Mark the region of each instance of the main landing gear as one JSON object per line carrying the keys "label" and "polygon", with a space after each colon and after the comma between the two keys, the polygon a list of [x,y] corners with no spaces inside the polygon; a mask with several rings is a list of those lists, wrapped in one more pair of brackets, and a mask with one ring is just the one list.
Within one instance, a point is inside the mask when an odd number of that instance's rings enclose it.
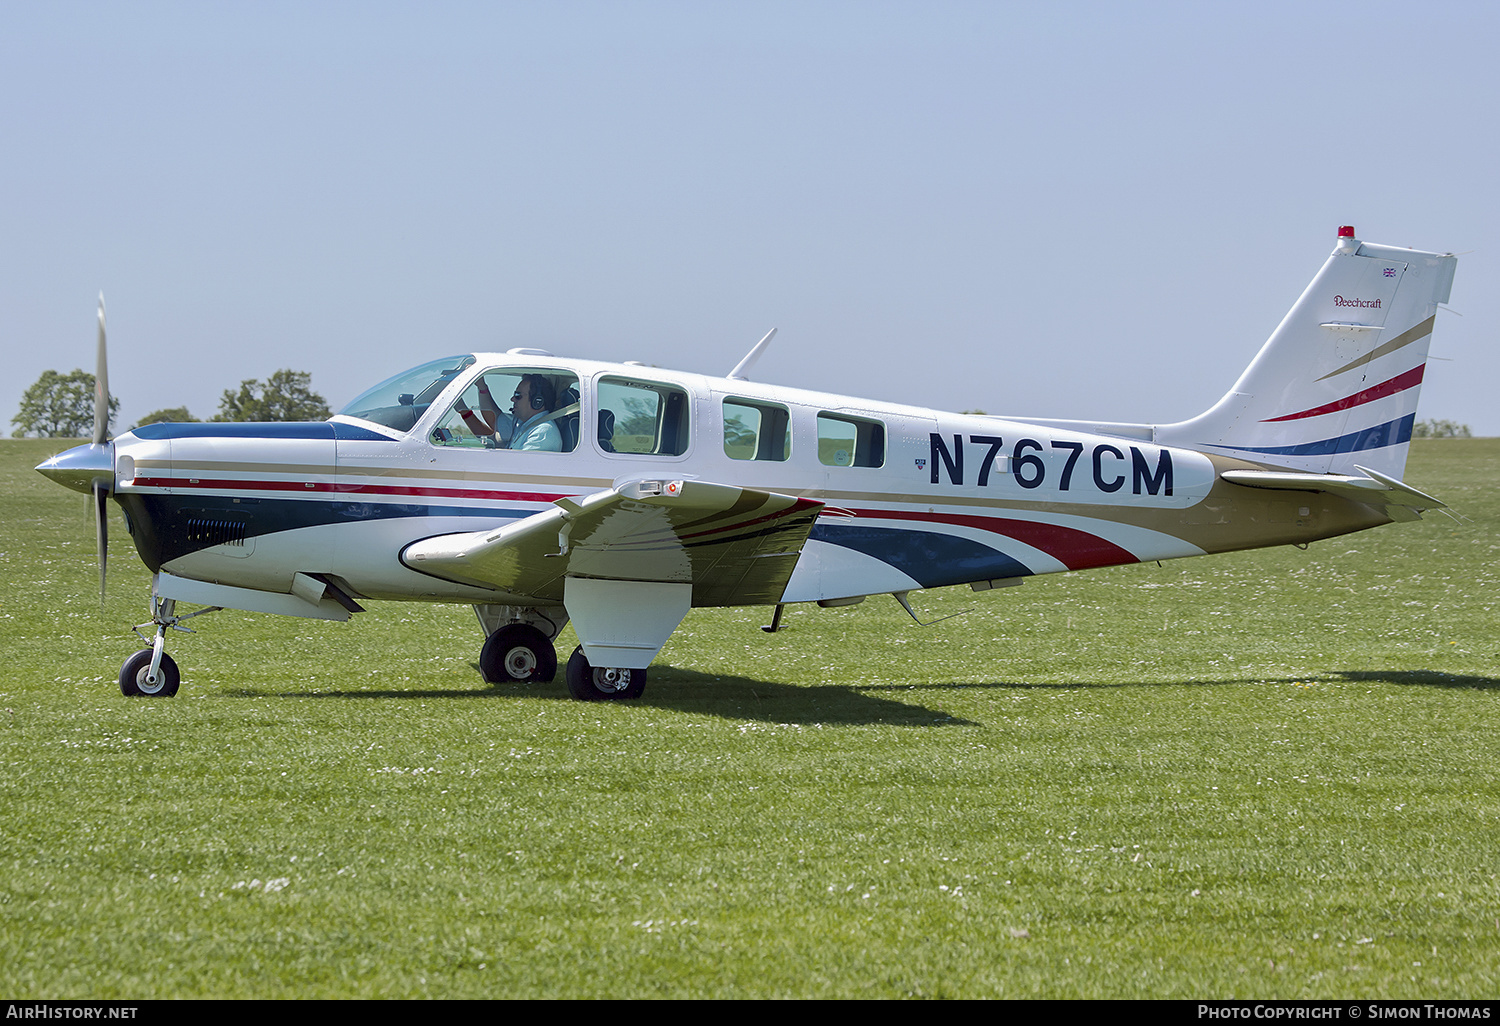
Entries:
{"label": "main landing gear", "polygon": [[[559,667],[554,641],[569,619],[562,607],[543,608],[476,604],[475,611],[487,636],[480,654],[479,667],[485,682],[493,684],[524,683],[545,683],[553,680]],[[580,645],[567,663],[566,676],[569,693],[575,699],[587,701],[631,699],[640,697],[646,683],[646,669],[595,667],[589,663]]]}
{"label": "main landing gear", "polygon": [[647,680],[647,671],[642,669],[595,667],[589,662],[581,645],[574,651],[567,665],[566,678],[569,693],[574,699],[585,701],[635,699],[642,695]]}
{"label": "main landing gear", "polygon": [[479,658],[479,667],[484,681],[493,684],[550,682],[556,675],[557,659],[553,641],[569,619],[563,607],[540,608],[491,604],[475,604],[473,608],[486,636]]}
{"label": "main landing gear", "polygon": [[557,656],[551,641],[539,630],[529,624],[515,623],[502,626],[488,637],[481,651],[479,662],[481,672],[487,683],[549,682],[556,676]]}

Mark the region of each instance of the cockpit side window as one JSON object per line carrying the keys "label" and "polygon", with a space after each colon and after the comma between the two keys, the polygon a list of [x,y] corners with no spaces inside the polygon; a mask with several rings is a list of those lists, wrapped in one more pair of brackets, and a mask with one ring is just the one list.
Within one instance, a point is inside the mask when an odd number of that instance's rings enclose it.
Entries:
{"label": "cockpit side window", "polygon": [[607,452],[652,455],[681,455],[687,451],[690,441],[689,397],[682,388],[664,383],[615,377],[600,378],[598,389],[598,438],[600,446]]}
{"label": "cockpit side window", "polygon": [[731,459],[763,461],[786,461],[791,451],[791,430],[788,410],[781,405],[739,398],[726,398],[723,403],[724,451]]}
{"label": "cockpit side window", "polygon": [[573,452],[578,440],[579,389],[576,374],[554,370],[505,367],[486,371],[470,382],[431,433],[431,442],[436,445],[469,448],[491,448],[539,452]]}

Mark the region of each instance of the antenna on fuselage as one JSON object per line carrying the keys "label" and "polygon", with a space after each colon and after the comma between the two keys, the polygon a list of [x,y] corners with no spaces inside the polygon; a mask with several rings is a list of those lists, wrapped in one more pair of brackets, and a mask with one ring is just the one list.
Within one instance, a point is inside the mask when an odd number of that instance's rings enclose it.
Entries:
{"label": "antenna on fuselage", "polygon": [[964,610],[927,622],[922,621],[917,615],[910,604],[908,591],[893,592],[892,595],[918,625],[924,627],[931,626],[944,620],[965,614],[972,610]]}
{"label": "antenna on fuselage", "polygon": [[773,328],[755,345],[726,377],[732,380],[747,380],[747,374],[750,369],[759,358],[778,329]]}

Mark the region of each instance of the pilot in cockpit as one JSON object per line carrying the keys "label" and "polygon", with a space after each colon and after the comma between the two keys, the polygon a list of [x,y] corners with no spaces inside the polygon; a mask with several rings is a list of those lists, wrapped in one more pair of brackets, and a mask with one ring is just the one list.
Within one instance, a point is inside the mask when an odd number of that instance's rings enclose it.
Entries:
{"label": "pilot in cockpit", "polygon": [[540,374],[528,373],[521,376],[511,397],[510,413],[502,411],[491,392],[487,375],[477,380],[478,411],[471,409],[461,398],[456,401],[454,410],[470,433],[490,446],[515,450],[561,452],[563,447],[562,436],[552,410],[556,403],[556,388],[548,378]]}
{"label": "pilot in cockpit", "polygon": [[515,428],[505,447],[514,450],[559,452],[562,448],[562,437],[555,420],[549,418],[555,402],[555,391],[551,382],[541,375],[527,374],[521,378],[512,397],[512,415]]}

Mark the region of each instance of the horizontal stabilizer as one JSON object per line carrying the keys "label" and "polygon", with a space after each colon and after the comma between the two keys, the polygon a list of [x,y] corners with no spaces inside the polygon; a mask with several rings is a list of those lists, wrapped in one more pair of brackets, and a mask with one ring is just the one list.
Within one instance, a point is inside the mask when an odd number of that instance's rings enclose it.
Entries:
{"label": "horizontal stabilizer", "polygon": [[1229,470],[1220,475],[1223,480],[1233,484],[1264,489],[1327,492],[1380,509],[1394,521],[1410,521],[1420,519],[1420,513],[1430,509],[1446,508],[1446,504],[1439,500],[1375,470],[1355,465],[1361,476],[1311,473],[1291,471]]}

